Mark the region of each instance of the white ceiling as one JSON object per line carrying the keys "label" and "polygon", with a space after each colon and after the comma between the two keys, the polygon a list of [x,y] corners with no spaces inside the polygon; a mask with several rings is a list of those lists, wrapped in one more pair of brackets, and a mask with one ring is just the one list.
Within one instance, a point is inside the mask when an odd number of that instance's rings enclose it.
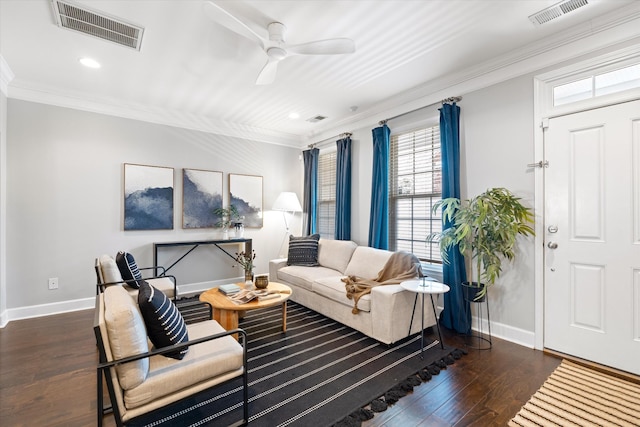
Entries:
{"label": "white ceiling", "polygon": [[[170,124],[191,123],[191,127],[233,134],[261,135],[260,139],[298,146],[327,130],[353,122],[412,98],[412,94],[424,95],[424,88],[457,76],[458,80],[474,76],[508,60],[531,56],[545,41],[558,44],[574,35],[571,29],[584,28],[607,13],[619,13],[638,4],[632,0],[589,0],[589,5],[541,26],[534,26],[527,17],[557,2],[541,0],[358,0],[218,1],[223,7],[253,17],[265,25],[271,20],[286,24],[288,44],[345,36],[356,41],[356,54],[329,56],[292,56],[280,63],[275,83],[258,87],[254,82],[267,57],[259,46],[206,17],[202,0],[83,0],[79,4],[145,27],[141,52],[55,26],[50,0],[0,0],[0,53],[15,76],[8,86],[8,96],[133,117],[163,117],[162,121]],[[79,65],[78,58],[87,56],[98,60],[103,67],[95,71]],[[327,116],[327,120],[312,124],[305,119],[318,115]],[[298,121],[287,118],[292,110],[300,114]]]}

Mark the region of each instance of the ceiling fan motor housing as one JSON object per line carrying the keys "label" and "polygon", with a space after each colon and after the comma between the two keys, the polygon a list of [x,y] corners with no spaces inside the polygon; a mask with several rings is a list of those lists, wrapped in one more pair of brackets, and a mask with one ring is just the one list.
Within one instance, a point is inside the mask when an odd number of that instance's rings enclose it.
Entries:
{"label": "ceiling fan motor housing", "polygon": [[277,22],[273,22],[268,25],[269,40],[280,43],[284,43],[284,36],[286,29],[285,25],[281,23]]}
{"label": "ceiling fan motor housing", "polygon": [[266,50],[267,56],[271,59],[276,60],[280,60],[284,59],[287,55],[287,51],[279,47],[271,47]]}

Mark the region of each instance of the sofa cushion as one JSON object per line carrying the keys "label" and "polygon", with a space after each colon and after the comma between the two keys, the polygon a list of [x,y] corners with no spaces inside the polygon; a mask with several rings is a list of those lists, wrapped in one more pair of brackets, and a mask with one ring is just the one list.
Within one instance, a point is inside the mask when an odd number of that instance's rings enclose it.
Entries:
{"label": "sofa cushion", "polygon": [[319,265],[336,270],[343,274],[357,246],[355,242],[351,241],[326,239],[325,239],[319,239],[318,260]]}
{"label": "sofa cushion", "polygon": [[358,246],[354,251],[353,255],[345,271],[345,275],[352,276],[356,276],[361,278],[370,279],[376,278],[385,265],[387,261],[391,256],[393,252],[385,250],[362,246]]}
{"label": "sofa cushion", "polygon": [[[126,391],[124,395],[125,406],[129,409],[140,406],[165,396],[176,394],[193,385],[219,377],[223,380],[230,375],[236,375],[242,372],[243,360],[243,348],[231,335],[191,346],[187,355],[181,360],[175,360],[160,356],[153,356],[150,361],[150,370],[146,381],[134,389]],[[211,320],[188,325],[188,332],[192,340],[225,331],[216,321]]]}
{"label": "sofa cushion", "polygon": [[105,254],[99,257],[99,263],[102,275],[103,283],[107,283],[122,282],[123,279],[119,269],[114,259],[109,255]]}
{"label": "sofa cushion", "polygon": [[304,236],[298,237],[290,236],[289,243],[287,265],[310,266],[318,266],[318,246],[319,234],[315,234],[310,236]]}
{"label": "sofa cushion", "polygon": [[[135,302],[123,286],[108,286],[104,292],[104,303],[105,309],[104,318],[113,360],[127,357],[147,352],[149,350],[146,330],[142,316]],[[117,366],[116,370],[120,387],[125,390],[131,389],[144,382],[149,371],[149,359],[144,359],[137,361]]]}
{"label": "sofa cushion", "polygon": [[[161,348],[189,341],[186,325],[182,316],[172,301],[163,293],[147,283],[143,282],[139,289],[138,298],[138,302],[147,330],[149,338],[156,348]],[[167,353],[164,355],[176,359],[182,359],[188,351],[188,347],[179,351]]]}
{"label": "sofa cushion", "polygon": [[320,278],[329,277],[342,277],[342,274],[338,271],[324,267],[285,266],[279,270],[277,278],[287,283],[289,283],[310,291],[313,289],[313,282]]}
{"label": "sofa cushion", "polygon": [[[349,307],[353,307],[354,303],[353,300],[348,299],[347,296],[344,282],[342,282],[341,277],[337,277],[327,277],[316,280],[313,284],[313,290],[316,294],[321,295],[331,300]],[[364,295],[358,302],[358,308],[360,311],[371,312],[371,295]]]}
{"label": "sofa cushion", "polygon": [[123,279],[128,282],[126,284],[134,288],[139,288],[143,281],[142,276],[139,270],[136,262],[134,258],[130,253],[119,251],[116,256],[116,263],[119,269]]}

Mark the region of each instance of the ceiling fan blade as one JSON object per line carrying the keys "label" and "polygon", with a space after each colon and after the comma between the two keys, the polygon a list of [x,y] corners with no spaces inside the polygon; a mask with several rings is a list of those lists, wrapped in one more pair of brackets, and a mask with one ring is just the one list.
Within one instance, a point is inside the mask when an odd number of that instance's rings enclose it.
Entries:
{"label": "ceiling fan blade", "polygon": [[244,37],[257,42],[264,48],[265,46],[265,40],[257,33],[247,25],[216,3],[212,1],[206,1],[204,4],[204,11],[208,18],[216,22],[234,32]]}
{"label": "ceiling fan blade", "polygon": [[287,46],[287,52],[292,54],[309,55],[323,55],[344,54],[355,53],[355,43],[353,40],[346,38],[337,38],[335,39],[329,39],[294,45]]}
{"label": "ceiling fan blade", "polygon": [[265,85],[273,83],[276,77],[278,60],[269,59],[263,68],[258,76],[256,81],[256,85]]}

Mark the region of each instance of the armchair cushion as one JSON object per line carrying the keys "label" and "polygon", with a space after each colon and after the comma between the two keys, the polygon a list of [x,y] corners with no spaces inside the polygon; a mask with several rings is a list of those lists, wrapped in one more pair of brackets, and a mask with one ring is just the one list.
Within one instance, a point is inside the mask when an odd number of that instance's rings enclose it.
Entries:
{"label": "armchair cushion", "polygon": [[[114,360],[135,355],[149,351],[147,336],[143,319],[134,301],[127,291],[122,286],[110,286],[105,289],[104,294],[105,305],[110,308],[104,313],[109,343]],[[119,382],[122,388],[126,390],[133,389],[145,381],[149,371],[149,359],[142,359],[137,361],[124,364],[117,366],[116,370]]]}
{"label": "armchair cushion", "polygon": [[[156,348],[161,348],[189,341],[186,325],[182,316],[173,302],[162,292],[150,285],[143,280],[138,292],[138,302],[147,330],[149,338]],[[188,351],[188,347],[184,349],[166,354],[166,356],[179,360],[183,359]]]}
{"label": "armchair cushion", "polygon": [[142,276],[140,272],[134,257],[128,252],[119,251],[116,256],[116,263],[119,269],[123,279],[128,282],[126,284],[134,288],[139,288],[143,281]]}
{"label": "armchair cushion", "polygon": [[101,272],[103,283],[109,283],[122,282],[123,278],[117,265],[114,259],[109,255],[105,254],[99,257],[99,264]]}

